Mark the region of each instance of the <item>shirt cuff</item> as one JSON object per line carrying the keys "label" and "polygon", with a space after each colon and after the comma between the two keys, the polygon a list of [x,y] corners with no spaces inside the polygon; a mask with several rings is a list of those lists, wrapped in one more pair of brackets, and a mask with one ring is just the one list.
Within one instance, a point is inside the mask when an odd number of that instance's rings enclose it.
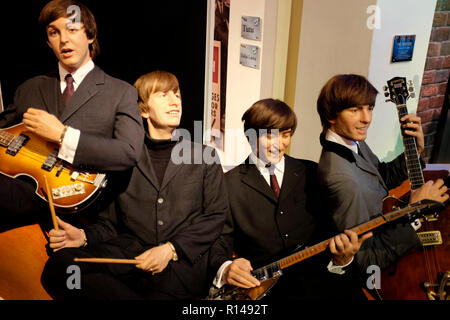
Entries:
{"label": "shirt cuff", "polygon": [[217,287],[217,288],[221,288],[222,286],[226,284],[226,283],[222,281],[222,279],[223,273],[226,267],[232,263],[232,262],[233,261],[230,260],[226,261],[221,265],[216,274],[216,276],[213,281],[213,285]]}
{"label": "shirt cuff", "polygon": [[72,164],[74,161],[74,159],[76,151],[80,137],[80,130],[69,127],[68,127],[60,148],[59,150],[58,157],[59,158],[67,162]]}
{"label": "shirt cuff", "polygon": [[327,268],[329,272],[341,275],[345,274],[345,268],[350,265],[353,261],[354,257],[352,257],[351,261],[345,265],[334,265],[333,261],[331,260],[328,265]]}

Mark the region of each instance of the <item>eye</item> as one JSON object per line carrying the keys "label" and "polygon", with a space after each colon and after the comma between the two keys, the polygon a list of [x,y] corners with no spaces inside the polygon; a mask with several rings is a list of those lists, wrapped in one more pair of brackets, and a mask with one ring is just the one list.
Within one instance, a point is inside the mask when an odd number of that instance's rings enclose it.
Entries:
{"label": "eye", "polygon": [[48,36],[52,37],[56,35],[57,34],[56,30],[52,29],[48,29],[47,32]]}

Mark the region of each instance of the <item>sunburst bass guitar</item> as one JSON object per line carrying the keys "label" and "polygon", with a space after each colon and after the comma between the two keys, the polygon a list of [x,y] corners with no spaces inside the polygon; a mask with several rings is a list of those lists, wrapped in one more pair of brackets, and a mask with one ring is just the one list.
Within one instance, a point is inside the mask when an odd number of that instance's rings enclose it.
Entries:
{"label": "sunburst bass guitar", "polygon": [[72,213],[84,209],[95,200],[101,190],[106,186],[107,180],[105,174],[82,171],[78,171],[69,164],[57,157],[59,150],[58,145],[44,140],[26,129],[23,123],[4,129],[0,129],[0,173],[13,178],[19,178],[28,177],[36,183],[36,194],[45,201],[48,201],[44,175],[46,176],[50,187],[54,206],[56,211],[61,212]]}

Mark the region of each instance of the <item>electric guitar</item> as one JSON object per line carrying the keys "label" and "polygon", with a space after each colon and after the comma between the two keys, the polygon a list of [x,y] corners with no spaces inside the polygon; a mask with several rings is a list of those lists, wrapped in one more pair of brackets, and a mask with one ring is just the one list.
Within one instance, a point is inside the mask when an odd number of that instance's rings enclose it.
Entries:
{"label": "electric guitar", "polygon": [[[312,257],[326,250],[332,238],[330,238],[317,244],[307,248],[267,265],[252,271],[252,275],[256,277],[261,283],[258,287],[247,289],[235,286],[225,285],[219,289],[211,287],[209,295],[205,300],[259,300],[268,294],[269,290],[274,286],[282,274],[282,269],[286,268],[294,264]],[[409,205],[404,208],[395,210],[352,228],[351,230],[360,235],[389,222],[396,220],[402,217],[406,217],[412,221],[421,216],[432,213],[436,214],[445,207],[442,203],[428,200]]]}
{"label": "electric guitar", "polygon": [[[448,296],[446,286],[450,286],[450,260],[448,256],[448,246],[449,226],[446,214],[442,216],[426,216],[421,220],[422,226],[417,233],[422,245],[420,249],[414,250],[401,258],[393,267],[382,272],[383,287],[380,295],[387,299],[419,299],[426,298],[430,300],[440,299],[445,300]],[[405,157],[409,180],[409,184],[404,182],[405,187],[394,191],[398,194],[405,193],[419,188],[425,183],[415,138],[406,134],[402,134],[405,151]],[[385,102],[394,102],[397,108],[399,120],[408,113],[406,103],[407,99],[415,97],[411,79],[407,83],[405,77],[396,77],[387,81],[387,86],[384,87],[385,96],[390,98]],[[409,285],[397,287],[400,282],[404,284],[406,280]]]}
{"label": "electric guitar", "polygon": [[85,208],[95,200],[101,189],[105,187],[107,182],[105,174],[87,172],[75,170],[71,165],[57,157],[59,150],[57,144],[51,143],[44,140],[26,129],[23,123],[4,129],[0,129],[0,173],[13,178],[31,178],[36,184],[36,194],[47,202],[48,193],[44,178],[44,174],[46,176],[50,187],[54,206],[56,211],[61,212],[72,213]]}
{"label": "electric guitar", "polygon": [[[405,191],[403,187],[399,187],[394,193],[399,198],[408,194],[410,190],[414,190],[420,188],[425,183],[420,160],[420,156],[418,152],[415,137],[403,133],[403,128],[402,130],[402,136],[406,166],[408,173],[409,183],[409,187]],[[411,79],[407,84],[406,77],[395,77],[387,81],[387,85],[383,88],[385,92],[385,97],[390,98],[385,101],[388,102],[392,102],[396,105],[399,121],[401,126],[400,119],[408,113],[406,102],[409,98],[414,98],[415,94]],[[385,211],[389,211],[399,202],[402,204],[405,203],[394,196],[386,198],[383,203]]]}

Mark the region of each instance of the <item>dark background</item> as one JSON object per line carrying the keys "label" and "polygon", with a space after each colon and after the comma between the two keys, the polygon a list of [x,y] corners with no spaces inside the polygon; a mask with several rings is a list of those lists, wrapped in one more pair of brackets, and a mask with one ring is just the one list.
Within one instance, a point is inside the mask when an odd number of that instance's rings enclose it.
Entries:
{"label": "dark background", "polygon": [[[207,0],[184,1],[180,0],[163,1],[147,0],[108,1],[96,0],[84,0],[83,2],[94,14],[98,27],[98,36],[101,54],[93,61],[107,73],[131,84],[142,74],[159,69],[174,73],[179,79],[183,101],[183,114],[181,126],[193,132],[193,121],[203,121],[204,95],[205,47]],[[57,68],[57,60],[46,43],[46,38],[37,21],[41,10],[48,1],[36,0],[2,1],[0,5],[0,79],[5,107],[12,102],[15,89],[27,79],[40,74],[45,74]]]}

